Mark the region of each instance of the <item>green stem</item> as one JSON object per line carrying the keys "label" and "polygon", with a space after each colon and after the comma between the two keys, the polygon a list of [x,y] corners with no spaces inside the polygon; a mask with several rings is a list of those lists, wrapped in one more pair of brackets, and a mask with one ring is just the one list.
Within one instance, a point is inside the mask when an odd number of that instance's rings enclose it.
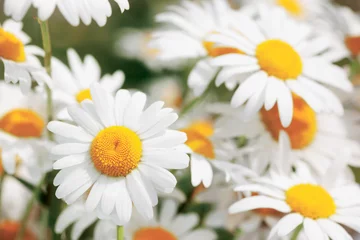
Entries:
{"label": "green stem", "polygon": [[0,217],[1,217],[2,201],[2,195],[4,182],[5,176],[6,175],[4,171],[0,176]]}
{"label": "green stem", "polygon": [[[48,21],[40,21],[39,19],[39,22],[41,30],[42,39],[44,52],[45,52],[44,61],[44,66],[46,70],[50,77],[51,75],[51,66],[52,50],[50,34]],[[52,94],[51,90],[48,85],[46,85],[47,101],[47,106],[48,122],[52,121],[53,117],[53,109]],[[49,139],[53,141],[53,134],[49,131],[48,130]]]}
{"label": "green stem", "polygon": [[117,226],[117,240],[124,240],[124,230],[123,226]]}
{"label": "green stem", "polygon": [[221,70],[219,70],[214,77],[207,87],[203,94],[200,96],[194,99],[182,109],[182,110],[179,114],[180,117],[183,116],[191,110],[196,106],[199,104],[205,99],[212,89],[216,78]]}
{"label": "green stem", "polygon": [[301,225],[299,225],[294,231],[292,236],[291,239],[292,240],[297,240],[299,235],[301,231],[303,226]]}
{"label": "green stem", "polygon": [[21,226],[19,231],[16,237],[16,240],[22,240],[24,236],[25,232],[27,228],[27,223],[29,219],[31,211],[32,211],[34,203],[36,202],[37,197],[39,194],[41,190],[41,188],[45,181],[45,178],[42,178],[39,183],[33,192],[32,196],[29,202],[28,203],[21,221]]}

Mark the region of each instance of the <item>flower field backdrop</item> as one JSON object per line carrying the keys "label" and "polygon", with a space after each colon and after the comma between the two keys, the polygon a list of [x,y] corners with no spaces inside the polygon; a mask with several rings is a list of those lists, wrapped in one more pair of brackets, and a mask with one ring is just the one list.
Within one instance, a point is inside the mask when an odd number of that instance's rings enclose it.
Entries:
{"label": "flower field backdrop", "polygon": [[302,240],[360,240],[360,2],[353,0],[43,0],[0,0],[0,240],[76,240],[80,239],[109,240]]}

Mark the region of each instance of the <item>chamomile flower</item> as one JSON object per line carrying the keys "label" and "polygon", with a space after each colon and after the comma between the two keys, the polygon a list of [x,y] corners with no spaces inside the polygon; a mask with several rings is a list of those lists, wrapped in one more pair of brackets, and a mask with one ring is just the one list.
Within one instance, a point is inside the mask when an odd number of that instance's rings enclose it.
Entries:
{"label": "chamomile flower", "polygon": [[293,115],[293,103],[290,92],[293,91],[305,100],[314,110],[332,112],[339,114],[343,113],[342,105],[333,93],[319,83],[323,83],[347,91],[352,91],[352,85],[348,79],[346,72],[326,59],[321,57],[321,53],[327,50],[329,43],[325,38],[318,37],[309,39],[311,32],[310,28],[288,17],[282,9],[277,8],[263,9],[261,19],[257,22],[244,15],[238,15],[236,22],[232,25],[235,31],[221,34],[215,34],[208,38],[208,41],[212,41],[221,46],[237,48],[243,52],[223,55],[215,58],[210,62],[215,66],[223,67],[216,80],[217,87],[226,82],[240,85],[233,95],[231,103],[235,108],[246,104],[244,114],[248,117],[254,115],[264,106],[267,111],[277,103],[282,125],[286,127],[290,125]]}
{"label": "chamomile flower", "polygon": [[272,229],[268,238],[289,236],[294,229],[303,223],[303,232],[308,239],[353,239],[341,225],[354,229],[355,231],[359,231],[359,225],[357,220],[359,216],[357,209],[360,204],[358,197],[360,193],[359,187],[355,182],[345,183],[341,180],[342,164],[334,164],[328,171],[325,177],[319,179],[308,174],[303,174],[308,172],[297,169],[298,173],[288,174],[273,173],[271,177],[265,178],[254,179],[254,183],[236,187],[235,190],[241,192],[248,191],[260,193],[258,195],[244,198],[232,205],[229,209],[229,213],[237,213],[264,208],[269,208],[285,214]]}
{"label": "chamomile flower", "polygon": [[[47,20],[54,12],[57,6],[60,11],[64,17],[71,25],[76,26],[80,25],[80,21],[87,25],[91,24],[92,18],[99,26],[103,26],[106,24],[107,18],[111,16],[112,12],[111,5],[109,0],[100,1],[94,0],[49,0],[5,0],[4,10],[6,15],[10,16],[18,21],[22,20],[22,19],[32,4],[38,11],[38,17],[43,21]],[[122,13],[130,8],[128,0],[114,0],[119,6]]]}
{"label": "chamomile flower", "polygon": [[206,229],[194,229],[199,223],[199,217],[195,213],[181,214],[177,214],[177,210],[178,206],[176,202],[172,200],[165,200],[162,207],[160,211],[159,217],[150,221],[142,221],[139,219],[134,218],[125,228],[125,233],[128,238],[134,240],[141,240],[145,239],[150,240],[156,240],[160,239],[165,240],[174,240],[178,239],[185,240],[194,240],[203,239],[212,240],[216,239],[216,234],[212,230]]}
{"label": "chamomile flower", "polygon": [[65,142],[56,146],[52,150],[53,155],[58,156],[58,160],[54,164],[54,169],[60,170],[53,183],[57,186],[56,197],[63,199],[69,204],[73,203],[89,189],[89,194],[86,198],[86,210],[91,211],[96,211],[100,217],[110,215],[117,224],[122,225],[129,221],[133,205],[146,218],[150,220],[153,216],[153,208],[158,202],[157,192],[172,192],[176,184],[176,179],[167,169],[181,169],[187,167],[189,159],[186,153],[179,148],[186,140],[186,135],[180,132],[166,129],[177,120],[177,115],[168,108],[162,109],[163,102],[155,102],[145,110],[146,95],[140,92],[131,94],[126,90],[119,90],[115,98],[98,84],[93,84],[90,90],[93,101],[87,100],[83,101],[80,106],[77,104],[68,108],[69,114],[76,125],[56,121],[49,123],[48,129],[58,135],[66,138]]}
{"label": "chamomile flower", "polygon": [[123,85],[125,78],[123,71],[117,71],[112,75],[107,74],[101,77],[101,69],[96,59],[90,55],[86,55],[83,62],[75,50],[69,49],[67,52],[68,61],[70,66],[70,69],[64,64],[56,58],[53,58],[52,76],[54,89],[54,98],[58,99],[65,105],[63,110],[59,111],[58,116],[61,120],[69,117],[66,110],[66,106],[79,103],[86,99],[91,99],[90,86],[92,83],[99,82],[101,86],[109,92],[113,94]]}
{"label": "chamomile flower", "polygon": [[0,27],[0,48],[2,49],[0,53],[0,58],[4,65],[4,71],[5,81],[8,83],[19,83],[23,93],[29,93],[33,77],[39,84],[43,84],[45,82],[49,83],[49,78],[45,71],[41,66],[41,64],[37,57],[43,55],[43,51],[39,47],[29,44],[31,40],[29,36],[22,31],[23,24],[9,19],[4,22]]}
{"label": "chamomile flower", "polygon": [[150,46],[159,49],[158,58],[162,60],[187,59],[205,58],[198,61],[189,76],[188,81],[188,86],[193,90],[195,95],[197,96],[202,94],[218,71],[218,69],[209,65],[209,58],[231,52],[238,52],[237,49],[225,47],[216,47],[213,42],[206,40],[206,37],[213,33],[222,30],[227,29],[234,11],[226,0],[214,0],[210,1],[202,1],[198,3],[187,1],[183,2],[181,6],[170,6],[168,12],[162,13],[156,16],[156,21],[173,25],[177,28],[170,30],[160,31],[154,34],[154,39]]}
{"label": "chamomile flower", "polygon": [[257,1],[255,5],[253,0],[240,0],[246,5],[243,7],[247,7],[249,12],[252,13],[256,12],[258,9],[257,3],[258,4],[263,4],[267,6],[273,7],[274,6],[282,8],[290,15],[295,18],[300,19],[307,20],[315,15],[320,14],[323,9],[323,4],[329,2],[329,0],[263,0]]}
{"label": "chamomile flower", "polygon": [[18,167],[25,167],[30,175],[28,181],[33,183],[38,181],[43,174],[51,170],[51,161],[49,161],[49,149],[53,144],[45,139],[46,125],[46,102],[44,96],[41,92],[34,93],[24,96],[18,87],[2,83],[0,86],[1,93],[0,98],[5,99],[0,102],[0,141],[1,157],[4,170],[9,174],[17,174]]}

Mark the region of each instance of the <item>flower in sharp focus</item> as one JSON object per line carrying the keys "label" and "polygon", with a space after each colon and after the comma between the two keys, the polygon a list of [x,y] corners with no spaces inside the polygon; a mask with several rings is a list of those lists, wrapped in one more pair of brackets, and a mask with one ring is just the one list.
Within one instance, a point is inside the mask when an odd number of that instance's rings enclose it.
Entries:
{"label": "flower in sharp focus", "polygon": [[[38,11],[38,17],[43,21],[47,20],[54,12],[57,6],[64,17],[71,25],[76,26],[80,25],[80,21],[87,25],[91,24],[92,18],[99,26],[103,26],[106,24],[107,18],[111,16],[112,12],[111,5],[109,0],[100,1],[96,0],[84,0],[80,1],[76,0],[50,0],[52,1],[44,0],[5,0],[4,6],[4,10],[6,15],[11,17],[18,21],[22,20],[26,13],[32,4]],[[128,0],[113,0],[120,6],[121,13],[130,8]]]}
{"label": "flower in sharp focus", "polygon": [[[218,71],[218,69],[209,65],[209,57],[213,57],[233,52],[235,53],[240,52],[236,49],[227,47],[216,47],[213,42],[206,40],[206,37],[215,32],[227,29],[234,11],[226,0],[214,0],[210,1],[201,1],[198,3],[187,1],[183,2],[181,6],[173,6],[169,7],[169,11],[157,15],[156,21],[176,26],[175,29],[160,31],[154,34],[154,39],[149,46],[159,49],[158,58],[162,60],[195,59],[200,57],[204,59],[198,61],[188,77],[188,86],[193,90],[195,95],[198,96],[202,94]],[[230,89],[233,85],[225,83]]]}
{"label": "flower in sharp focus", "polygon": [[0,58],[4,64],[4,71],[5,81],[8,83],[19,83],[23,93],[29,93],[31,86],[32,78],[36,80],[38,84],[49,83],[49,78],[37,57],[43,55],[43,51],[39,47],[32,45],[28,45],[31,39],[27,34],[22,31],[23,24],[9,19],[4,22],[0,28]]}
{"label": "flower in sharp focus", "polygon": [[85,56],[84,62],[82,61],[74,49],[68,49],[67,53],[70,69],[67,66],[57,59],[53,57],[52,66],[52,76],[54,88],[53,87],[54,94],[54,98],[65,104],[64,109],[58,112],[58,117],[61,119],[65,119],[69,118],[66,107],[73,104],[80,103],[87,98],[91,100],[90,87],[91,83],[99,82],[101,86],[109,92],[114,94],[123,84],[125,79],[124,73],[121,71],[117,71],[112,75],[107,74],[101,77],[101,69],[98,63],[94,57],[90,55]]}
{"label": "flower in sharp focus", "polygon": [[203,228],[197,229],[193,229],[198,225],[200,220],[198,216],[194,213],[181,214],[177,214],[177,210],[178,206],[176,202],[172,200],[165,200],[162,207],[160,211],[159,217],[154,219],[151,221],[141,221],[141,219],[132,218],[135,221],[130,221],[130,223],[125,226],[125,233],[128,239],[137,240],[175,240],[179,239],[184,240],[196,240],[201,239],[212,240],[216,239],[216,234],[211,230]]}
{"label": "flower in sharp focus", "polygon": [[178,131],[168,130],[169,126],[175,122],[178,116],[168,108],[162,109],[163,102],[155,102],[143,111],[146,101],[146,95],[140,92],[131,94],[126,90],[118,90],[115,98],[97,84],[93,84],[90,91],[93,101],[85,100],[80,105],[75,105],[68,108],[69,115],[76,125],[55,121],[49,123],[48,129],[56,134],[68,139],[65,143],[57,145],[52,149],[52,153],[60,158],[54,164],[54,168],[60,170],[53,183],[58,187],[56,193],[57,197],[63,199],[69,204],[73,203],[88,190],[91,190],[86,200],[86,207],[88,211],[96,210],[100,216],[111,216],[116,223],[122,225],[129,221],[133,205],[145,218],[150,219],[153,215],[153,208],[158,202],[157,192],[172,192],[176,184],[176,179],[167,169],[182,169],[188,166],[189,157],[180,148],[186,140],[186,135]]}
{"label": "flower in sharp focus", "polygon": [[39,181],[42,175],[51,169],[51,161],[49,161],[49,149],[53,144],[46,139],[45,135],[47,122],[45,98],[41,91],[24,96],[21,92],[19,88],[15,86],[2,83],[0,86],[1,95],[0,108],[0,139],[1,159],[4,170],[9,174],[17,174],[21,168],[25,168],[29,175],[28,181],[33,183]]}
{"label": "flower in sharp focus", "polygon": [[232,98],[231,104],[235,108],[245,104],[245,119],[253,116],[264,106],[266,110],[270,110],[277,103],[281,122],[284,127],[288,127],[291,123],[293,115],[293,104],[291,90],[302,98],[317,112],[321,111],[334,112],[341,115],[343,111],[341,103],[331,91],[319,83],[323,83],[347,91],[352,91],[352,85],[343,69],[333,64],[325,58],[320,55],[329,48],[328,38],[320,37],[310,38],[312,32],[309,27],[288,17],[282,9],[276,8],[269,9],[263,9],[260,19],[255,21],[245,15],[238,14],[236,20],[232,26],[235,31],[211,36],[207,39],[219,45],[236,48],[244,52],[243,54],[235,53],[223,55],[215,58],[210,62],[215,66],[223,67],[216,80],[216,85],[219,86],[225,82],[232,82],[239,85]]}
{"label": "flower in sharp focus", "polygon": [[[236,111],[225,105],[213,106],[222,111],[223,115],[219,121],[223,127],[218,130],[224,134],[231,133],[233,137],[238,136],[247,136],[251,148],[257,149],[251,153],[251,162],[261,167],[259,169],[265,170],[269,164],[272,164],[273,153],[277,149],[277,145],[281,145],[286,151],[296,156],[301,160],[310,164],[315,171],[320,174],[324,174],[326,168],[332,164],[334,160],[341,158],[344,163],[355,167],[359,167],[360,146],[358,142],[360,127],[357,122],[360,116],[356,111],[346,110],[344,116],[340,117],[333,114],[323,113],[317,113],[300,97],[293,93],[292,100],[294,104],[293,111],[293,120],[289,127],[284,128],[281,123],[278,111],[278,104],[268,111],[263,108],[249,121],[243,122],[244,114],[243,107]],[[250,153],[245,152],[240,149],[238,153],[242,156]],[[292,164],[297,164],[289,159],[287,160]]]}
{"label": "flower in sharp focus", "polygon": [[275,172],[269,177],[253,179],[253,183],[237,186],[234,191],[245,192],[256,192],[258,195],[247,197],[233,204],[229,209],[229,213],[237,213],[266,208],[273,209],[284,214],[284,215],[271,230],[268,239],[289,236],[299,226],[303,223],[303,232],[308,239],[353,239],[342,225],[358,231],[360,230],[359,221],[358,222],[359,215],[357,210],[360,204],[359,198],[357,197],[360,193],[360,188],[356,183],[342,180],[343,176],[343,164],[335,163],[322,178],[312,176],[306,168],[303,169],[297,168],[297,172],[288,174],[285,173]]}

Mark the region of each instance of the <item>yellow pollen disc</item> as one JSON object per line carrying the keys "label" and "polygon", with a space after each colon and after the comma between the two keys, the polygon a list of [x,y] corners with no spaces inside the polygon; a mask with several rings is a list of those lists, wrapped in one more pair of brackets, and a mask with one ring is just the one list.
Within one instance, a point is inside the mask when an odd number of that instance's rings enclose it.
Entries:
{"label": "yellow pollen disc", "polygon": [[242,54],[244,53],[240,50],[235,48],[227,47],[219,47],[215,46],[215,43],[211,42],[205,41],[204,40],[203,45],[207,51],[209,56],[213,57],[217,57],[223,55],[231,53],[237,53]]}
{"label": "yellow pollen disc", "polygon": [[277,104],[271,110],[267,111],[263,108],[260,112],[260,117],[267,130],[275,141],[278,141],[279,134],[282,129],[288,134],[291,143],[292,149],[302,149],[306,147],[312,143],[315,138],[317,131],[317,123],[316,114],[312,108],[301,98],[294,94],[292,94],[294,107],[293,114],[293,120],[288,128],[284,128],[281,123],[280,119]]}
{"label": "yellow pollen disc", "polygon": [[142,142],[136,133],[126,127],[114,126],[105,129],[98,133],[92,142],[91,146],[90,155],[96,169],[103,174],[113,177],[127,176],[131,171],[137,167],[142,155]]}
{"label": "yellow pollen disc", "polygon": [[76,99],[78,103],[80,103],[85,100],[87,99],[92,100],[90,89],[86,89],[79,91],[76,96]]}
{"label": "yellow pollen disc", "polygon": [[215,158],[215,154],[213,145],[210,139],[208,138],[213,134],[214,130],[212,124],[208,122],[204,121],[200,121],[194,123],[187,128],[182,130],[184,132],[187,134],[187,138],[186,145],[192,149],[193,151],[210,159],[214,159]]}
{"label": "yellow pollen disc", "polygon": [[[0,223],[0,239],[3,240],[15,240],[18,233],[21,225],[19,223],[11,221],[4,221]],[[36,238],[34,234],[28,229],[27,229],[24,234],[23,240],[36,240]]]}
{"label": "yellow pollen disc", "polygon": [[24,138],[37,137],[35,138],[41,137],[45,126],[45,123],[41,116],[35,112],[29,109],[14,109],[3,116],[0,120],[0,129],[6,132],[15,136]]}
{"label": "yellow pollen disc", "polygon": [[299,0],[277,0],[277,4],[285,9],[286,11],[295,16],[301,16],[303,13],[303,8],[299,2]]}
{"label": "yellow pollen disc", "polygon": [[292,211],[300,214],[305,217],[315,219],[324,218],[328,218],[336,212],[336,206],[334,201],[330,194],[323,188],[321,186],[309,184],[300,184],[292,187],[286,191],[286,200],[287,204],[291,207]]}
{"label": "yellow pollen disc", "polygon": [[292,79],[296,79],[302,72],[303,66],[301,58],[299,54],[287,43],[283,41],[274,39],[265,41],[258,45],[256,51],[256,55],[260,68],[264,71],[270,76],[276,77],[282,80]]}
{"label": "yellow pollen disc", "polygon": [[360,36],[347,36],[345,39],[345,43],[347,47],[353,56],[358,56],[360,53]]}
{"label": "yellow pollen disc", "polygon": [[24,62],[26,58],[25,55],[25,49],[23,44],[21,40],[17,38],[14,34],[7,32],[4,29],[0,28],[0,57],[5,58],[3,59],[11,60],[17,62]]}
{"label": "yellow pollen disc", "polygon": [[160,227],[150,227],[148,228],[143,228],[139,230],[135,233],[133,239],[131,240],[177,240],[177,237],[176,237],[170,232]]}

